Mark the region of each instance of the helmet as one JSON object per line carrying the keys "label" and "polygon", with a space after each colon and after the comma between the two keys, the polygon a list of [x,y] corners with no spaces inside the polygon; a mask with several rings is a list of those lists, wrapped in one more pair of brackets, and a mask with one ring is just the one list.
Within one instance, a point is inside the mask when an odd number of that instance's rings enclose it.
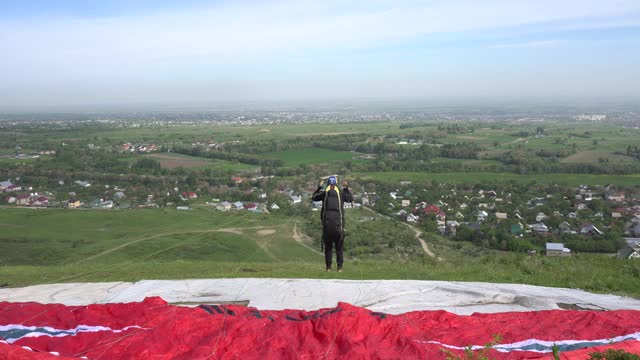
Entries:
{"label": "helmet", "polygon": [[328,184],[331,185],[336,185],[337,183],[337,178],[334,176],[330,176],[328,179]]}

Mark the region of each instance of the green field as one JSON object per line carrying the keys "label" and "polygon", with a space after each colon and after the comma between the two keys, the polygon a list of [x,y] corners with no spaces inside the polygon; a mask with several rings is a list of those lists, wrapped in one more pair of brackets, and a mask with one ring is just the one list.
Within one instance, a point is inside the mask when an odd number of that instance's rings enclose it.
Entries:
{"label": "green field", "polygon": [[[401,138],[428,139],[442,143],[452,143],[471,142],[482,146],[485,154],[497,155],[518,147],[531,150],[564,151],[575,149],[578,153],[585,151],[597,151],[602,157],[615,161],[622,160],[613,152],[625,152],[628,145],[637,145],[640,131],[636,129],[624,129],[611,125],[580,122],[572,122],[568,118],[566,122],[552,121],[541,123],[484,123],[479,127],[472,123],[461,123],[462,128],[468,128],[468,132],[450,133],[439,128],[443,123],[422,123],[417,126],[404,128],[402,123],[390,122],[350,123],[325,124],[319,123],[301,124],[240,126],[215,126],[211,125],[191,126],[177,126],[169,129],[161,127],[125,128],[75,128],[53,131],[33,131],[16,133],[9,136],[0,135],[0,140],[12,144],[10,148],[0,149],[0,153],[5,152],[12,153],[14,144],[69,143],[84,143],[89,139],[94,144],[105,147],[118,146],[125,142],[149,142],[168,145],[182,144],[197,141],[229,142],[234,141],[276,141],[300,137],[315,139],[322,137],[343,134],[366,134],[372,138],[383,139],[393,142]],[[287,166],[318,162],[351,159],[348,155],[324,154],[307,158],[305,154],[293,154],[297,151],[286,151],[269,155],[284,160]],[[594,158],[579,155],[566,161],[572,163],[581,162],[594,163]],[[544,128],[545,137],[539,138],[534,137],[536,129],[540,126]],[[521,131],[527,131],[529,136],[521,137],[516,134]],[[629,157],[623,161],[632,161]],[[588,136],[581,135],[589,132]]]}
{"label": "green field", "polygon": [[[408,132],[400,129],[398,124],[375,122],[377,123],[313,124],[259,125],[253,126],[226,126],[210,125],[188,126],[176,126],[169,129],[162,127],[116,128],[73,128],[57,131],[20,133],[16,135],[6,134],[19,143],[25,144],[45,141],[64,141],[68,143],[83,142],[89,139],[96,145],[104,143],[121,144],[127,142],[160,142],[164,143],[181,142],[196,140],[212,140],[218,142],[238,140],[259,139],[266,140],[288,138],[300,136],[321,136],[326,135],[371,132],[378,134],[393,133],[397,134]],[[0,134],[0,141],[6,135]]]}
{"label": "green field", "polygon": [[447,158],[439,157],[427,160],[430,164],[435,164],[454,163],[461,164],[467,166],[483,166],[498,165],[502,164],[498,161],[492,160],[467,159]]}
{"label": "green field", "polygon": [[309,164],[328,163],[333,161],[348,160],[352,160],[357,154],[345,151],[338,151],[329,149],[315,148],[305,148],[303,149],[292,149],[288,150],[263,154],[262,157],[282,160],[286,166],[292,166],[304,164]]}
{"label": "green field", "polygon": [[[411,279],[519,283],[584,289],[589,291],[620,294],[640,297],[640,264],[601,255],[578,254],[569,258],[532,257],[515,253],[504,253],[478,248],[468,243],[456,243],[429,233],[426,240],[442,262],[420,253],[405,260],[389,256],[377,259],[358,256],[346,258],[345,271],[341,274],[324,272],[323,260],[316,248],[302,245],[293,239],[293,224],[297,221],[303,228],[305,219],[283,219],[276,216],[245,213],[220,213],[203,210],[181,212],[163,209],[107,211],[5,209],[0,209],[0,223],[4,231],[0,235],[0,282],[15,286],[50,283],[93,281],[134,281],[144,279],[168,279],[240,277],[372,279]],[[346,252],[352,251],[358,234],[350,234],[346,241]],[[363,213],[353,213],[348,221],[353,221]],[[389,227],[382,223],[374,225]]]}
{"label": "green field", "polygon": [[640,185],[640,174],[628,175],[600,175],[578,174],[546,174],[524,175],[505,173],[467,173],[463,172],[449,173],[391,172],[373,172],[371,173],[358,173],[352,175],[363,180],[372,180],[398,182],[401,181],[436,181],[442,183],[451,183],[455,184],[468,183],[480,183],[484,182],[493,183],[506,182],[513,181],[517,183],[527,184],[534,182],[541,184],[559,184],[572,186],[576,186],[581,184],[590,185],[601,185],[612,184],[620,186],[627,186],[631,187]]}
{"label": "green field", "polygon": [[52,158],[48,155],[44,155],[38,158],[16,158],[12,156],[13,157],[0,157],[0,164],[27,164],[40,163],[48,161]]}
{"label": "green field", "polygon": [[[575,149],[577,153],[563,160],[568,163],[598,163],[600,158],[607,159],[611,162],[634,162],[633,158],[619,155],[614,152],[625,152],[627,147],[636,145],[640,136],[640,131],[633,129],[623,129],[608,125],[577,123],[550,122],[542,125],[538,124],[528,124],[517,126],[506,123],[499,128],[480,128],[471,133],[459,134],[450,134],[438,140],[443,143],[453,143],[470,142],[486,147],[483,156],[489,154],[494,156],[518,147],[535,151],[541,150],[548,151],[569,151]],[[538,126],[542,126],[545,130],[544,136],[539,138],[533,136]],[[522,137],[515,135],[521,131],[528,131],[529,137]],[[426,134],[434,132],[434,128],[425,127],[422,131]],[[586,132],[590,133],[587,137],[575,136]]]}
{"label": "green field", "polygon": [[9,165],[10,164],[26,164],[34,162],[40,159],[25,159],[5,158],[0,158],[0,164],[5,164]]}
{"label": "green field", "polygon": [[144,156],[159,161],[163,169],[172,169],[180,167],[187,168],[198,168],[205,169],[209,168],[221,170],[236,171],[249,171],[258,169],[258,167],[246,164],[224,160],[192,156],[174,153],[155,153]]}
{"label": "green field", "polygon": [[601,161],[601,159],[605,159],[610,162],[615,163],[630,163],[635,161],[633,157],[622,155],[614,154],[610,152],[605,151],[591,150],[583,150],[585,151],[580,151],[561,160],[561,162],[566,163],[597,163]]}

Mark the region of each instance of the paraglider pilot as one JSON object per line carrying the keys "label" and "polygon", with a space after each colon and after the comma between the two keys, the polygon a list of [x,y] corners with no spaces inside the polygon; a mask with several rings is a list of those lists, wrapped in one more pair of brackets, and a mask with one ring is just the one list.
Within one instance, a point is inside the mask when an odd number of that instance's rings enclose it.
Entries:
{"label": "paraglider pilot", "polygon": [[353,198],[346,181],[342,183],[342,190],[338,186],[338,180],[336,176],[330,176],[325,183],[322,180],[312,197],[312,201],[322,201],[321,218],[323,231],[322,235],[325,257],[326,271],[331,271],[332,265],[332,251],[334,244],[336,249],[337,267],[338,272],[342,272],[343,262],[344,226],[345,222],[344,217],[344,202],[352,202]]}

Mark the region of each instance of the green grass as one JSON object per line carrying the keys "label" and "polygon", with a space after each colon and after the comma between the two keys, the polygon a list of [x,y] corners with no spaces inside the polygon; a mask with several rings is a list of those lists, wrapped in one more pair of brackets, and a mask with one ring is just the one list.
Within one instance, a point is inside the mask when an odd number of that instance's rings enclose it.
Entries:
{"label": "green grass", "polygon": [[438,157],[428,160],[429,163],[434,164],[453,163],[457,163],[462,164],[468,166],[484,166],[495,165],[497,166],[503,164],[500,162],[495,160],[479,159],[469,159],[447,158]]}
{"label": "green grass", "polygon": [[607,159],[611,163],[628,163],[636,161],[633,157],[622,155],[620,155],[605,151],[587,150],[583,150],[585,151],[580,151],[561,160],[561,162],[566,163],[599,163],[601,159]]}
{"label": "green grass", "polygon": [[345,151],[338,151],[329,149],[315,148],[305,148],[303,149],[292,149],[288,150],[263,154],[263,157],[282,160],[286,166],[292,166],[304,164],[310,164],[327,163],[340,160],[352,160],[356,155],[353,153]]}
{"label": "green grass", "polygon": [[5,165],[14,164],[23,164],[32,162],[36,159],[25,159],[5,158],[0,158],[0,164],[7,164]]}
{"label": "green grass", "polygon": [[[451,134],[439,141],[445,143],[472,142],[486,147],[488,151],[505,151],[518,145],[533,150],[544,150],[551,151],[570,150],[574,143],[579,151],[596,151],[603,154],[612,154],[616,151],[625,151],[627,146],[637,144],[640,135],[640,131],[633,129],[625,129],[605,124],[554,122],[548,122],[541,126],[545,129],[545,137],[537,138],[531,136],[526,138],[527,142],[517,141],[518,137],[510,135],[522,130],[527,131],[531,134],[535,133],[536,129],[541,124],[524,124],[514,127],[507,125],[501,129],[492,129],[486,128],[476,129],[473,133],[463,134]],[[587,131],[591,133],[591,138],[575,137],[570,134],[581,134]],[[565,143],[556,143],[560,139]],[[595,139],[598,145],[592,144]]]}
{"label": "green grass", "polygon": [[[353,133],[372,132],[376,134],[395,133],[409,133],[408,130],[399,129],[399,124],[389,123],[361,123],[327,124],[318,123],[312,124],[259,125],[253,126],[222,126],[214,125],[192,126],[176,126],[169,129],[162,127],[118,128],[75,128],[62,131],[49,131],[21,133],[18,142],[25,144],[43,140],[72,142],[89,140],[99,145],[102,141],[114,144],[121,144],[127,142],[160,142],[164,143],[177,142],[185,142],[195,140],[210,140],[218,142],[230,141],[238,139],[244,140],[251,139],[277,139],[301,136],[310,136],[329,135],[339,133]],[[10,134],[0,134],[0,140],[15,138]]]}
{"label": "green grass", "polygon": [[[223,213],[205,210],[179,211],[170,209],[154,210],[130,210],[110,211],[88,210],[67,210],[1,209],[0,220],[3,230],[0,236],[0,266],[12,265],[66,265],[91,260],[92,265],[100,263],[110,264],[144,258],[150,254],[154,260],[179,261],[183,259],[217,261],[240,261],[249,259],[253,261],[268,261],[315,258],[315,254],[292,240],[291,235],[292,227],[290,219],[244,212],[240,214]],[[273,235],[257,235],[258,226],[267,227],[263,230],[275,230]]]}
{"label": "green grass", "polygon": [[49,156],[42,156],[39,158],[20,158],[18,159],[14,157],[8,158],[4,157],[0,158],[0,164],[29,164],[41,162],[48,161],[51,159]]}
{"label": "green grass", "polygon": [[397,261],[383,260],[353,261],[347,258],[344,273],[324,273],[324,265],[320,256],[314,261],[307,260],[274,262],[256,261],[202,261],[188,260],[172,261],[150,260],[142,262],[135,261],[110,264],[85,264],[50,266],[25,265],[0,267],[0,280],[14,286],[48,283],[70,282],[135,281],[145,279],[233,278],[238,277],[366,279],[389,279],[463,281],[472,281],[527,284],[556,287],[578,288],[593,292],[618,294],[640,298],[640,288],[634,285],[640,280],[640,265],[633,262],[596,255],[578,255],[568,258],[531,257],[513,253],[501,253],[486,256],[466,257],[460,261],[449,259],[439,262],[426,257],[422,260]]}
{"label": "green grass", "polygon": [[[0,216],[3,231],[0,237],[0,282],[15,286],[49,283],[70,282],[133,281],[147,279],[225,278],[242,277],[369,279],[409,279],[516,283],[585,289],[592,292],[611,293],[640,297],[640,263],[600,255],[580,254],[566,258],[551,258],[485,250],[468,243],[457,243],[433,234],[424,235],[433,251],[445,260],[438,261],[421,253],[402,259],[389,254],[381,258],[347,256],[344,273],[324,273],[322,255],[292,240],[292,225],[297,220],[301,231],[305,220],[247,213],[222,213],[200,210],[185,212],[163,209],[108,211],[1,209]],[[354,232],[346,238],[347,255],[355,242],[363,241]],[[350,227],[365,235],[367,222]],[[354,222],[363,212],[350,214],[348,221]],[[276,230],[267,234],[257,234],[258,230]],[[372,221],[372,226],[386,226],[378,221]],[[266,226],[261,229],[250,229],[256,226]]]}
{"label": "green grass", "polygon": [[512,181],[525,184],[535,182],[542,184],[558,184],[572,186],[576,186],[581,184],[592,185],[598,185],[613,184],[621,186],[636,186],[640,184],[640,174],[628,175],[600,175],[578,174],[545,174],[523,175],[507,173],[471,173],[467,172],[453,173],[449,172],[443,173],[399,172],[373,172],[369,173],[356,173],[352,175],[363,180],[373,180],[394,182],[398,182],[402,180],[411,181],[435,181],[443,183],[452,183],[456,184],[465,183],[476,183],[487,182],[491,183]]}
{"label": "green grass", "polygon": [[516,138],[511,136],[503,130],[479,129],[472,133],[458,134],[450,134],[441,142],[448,143],[471,142],[489,147],[493,147],[494,142],[498,142],[500,144],[507,144],[513,142]]}

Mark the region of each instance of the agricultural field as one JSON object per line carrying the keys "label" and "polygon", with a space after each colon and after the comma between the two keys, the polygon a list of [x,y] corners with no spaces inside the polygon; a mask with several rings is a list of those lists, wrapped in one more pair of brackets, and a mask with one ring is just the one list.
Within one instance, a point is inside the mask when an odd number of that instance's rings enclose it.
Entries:
{"label": "agricultural field", "polygon": [[635,161],[635,159],[629,156],[616,154],[610,152],[599,150],[583,150],[585,151],[580,151],[561,160],[561,162],[566,163],[596,163],[600,162],[604,160],[611,162],[622,163],[631,163]]}
{"label": "agricultural field", "polygon": [[224,170],[239,171],[256,170],[255,166],[230,161],[197,157],[180,154],[170,153],[156,153],[154,154],[146,155],[147,157],[158,161],[162,169],[191,168],[212,168]]}
{"label": "agricultural field", "polygon": [[265,158],[278,159],[283,161],[286,166],[292,166],[304,164],[314,164],[329,163],[335,161],[340,161],[351,160],[357,157],[358,154],[350,152],[319,148],[306,148],[302,149],[292,149],[284,151],[268,153],[260,155]]}
{"label": "agricultural field", "polygon": [[514,182],[524,184],[532,183],[545,184],[557,184],[575,186],[582,185],[601,185],[612,184],[620,186],[627,186],[632,187],[640,184],[640,174],[628,175],[602,175],[580,174],[564,174],[524,175],[505,173],[471,173],[467,172],[453,173],[399,172],[373,172],[369,173],[355,173],[351,175],[362,180],[372,180],[392,182],[407,181],[421,182],[432,181],[457,184],[487,183]]}
{"label": "agricultural field", "polygon": [[[569,150],[575,147],[580,154],[566,159],[567,163],[590,163],[597,162],[600,158],[612,161],[619,161],[632,162],[632,158],[616,155],[615,152],[624,152],[629,145],[635,145],[640,135],[640,131],[631,129],[620,129],[605,125],[580,124],[576,127],[560,123],[545,123],[543,127],[545,131],[543,136],[538,137],[534,136],[538,126],[527,125],[521,126],[506,125],[501,128],[483,128],[475,129],[472,133],[458,134],[450,134],[439,140],[443,143],[451,143],[471,142],[488,148],[482,155],[496,155],[520,146],[524,149],[554,151]],[[522,131],[528,132],[529,136],[521,136],[517,134]],[[590,155],[598,155],[594,158]]]}
{"label": "agricultural field", "polygon": [[28,158],[24,159],[18,159],[11,157],[0,157],[0,164],[8,164],[6,165],[13,164],[26,164],[35,162],[37,160],[41,160],[39,159]]}
{"label": "agricultural field", "polygon": [[160,154],[156,154],[148,155],[148,159],[149,158],[156,160],[160,163],[161,168],[166,169],[174,169],[179,167],[186,168],[200,168],[208,166],[208,161],[205,159],[178,154],[158,153]]}
{"label": "agricultural field", "polygon": [[[427,139],[443,144],[472,143],[483,147],[484,151],[480,155],[481,160],[496,156],[519,147],[535,151],[565,151],[574,150],[578,153],[588,151],[586,153],[567,159],[567,163],[593,163],[593,159],[588,155],[594,150],[598,155],[595,161],[601,158],[613,161],[635,161],[628,158],[615,157],[615,152],[625,152],[627,147],[637,145],[640,129],[624,129],[604,124],[598,124],[574,122],[570,124],[551,121],[542,123],[517,124],[513,123],[492,123],[487,124],[461,123],[460,127],[466,131],[448,133],[441,123],[426,123],[413,127],[405,127],[406,123],[396,122],[347,123],[325,124],[317,123],[305,124],[238,126],[227,125],[219,126],[209,125],[163,127],[118,128],[101,127],[91,128],[82,127],[43,132],[37,131],[22,132],[9,135],[0,134],[0,144],[6,143],[6,148],[0,146],[0,152],[14,153],[14,144],[57,144],[66,143],[73,144],[89,142],[99,147],[107,147],[118,146],[126,142],[137,143],[155,143],[170,146],[178,144],[189,144],[193,141],[212,141],[216,143],[258,141],[276,141],[299,138],[308,138],[310,142],[323,137],[348,134],[366,134],[376,141],[386,137],[392,144],[402,138]],[[288,165],[306,163],[313,160],[296,159],[295,154],[271,154],[286,161]],[[344,160],[347,156],[327,156],[328,160]],[[539,126],[544,129],[544,135],[539,137],[534,136]],[[529,135],[522,137],[521,132]],[[321,156],[317,161],[324,161]]]}
{"label": "agricultural field", "polygon": [[466,166],[481,165],[489,166],[492,165],[500,165],[501,163],[495,160],[477,159],[458,159],[448,158],[437,157],[427,161],[431,164],[459,163]]}
{"label": "agricultural field", "polygon": [[252,140],[256,139],[265,140],[292,138],[300,136],[314,136],[359,133],[385,134],[390,133],[397,134],[402,133],[397,124],[385,123],[359,123],[325,124],[317,123],[315,124],[259,125],[254,126],[214,125],[174,126],[170,128],[162,127],[116,128],[103,127],[89,128],[82,127],[51,131],[45,133],[36,131],[13,134],[0,134],[0,140],[5,139],[24,144],[51,141],[72,143],[89,141],[96,145],[107,144],[120,144],[128,142],[150,142],[177,143],[195,140],[209,139],[219,142],[239,140]]}

